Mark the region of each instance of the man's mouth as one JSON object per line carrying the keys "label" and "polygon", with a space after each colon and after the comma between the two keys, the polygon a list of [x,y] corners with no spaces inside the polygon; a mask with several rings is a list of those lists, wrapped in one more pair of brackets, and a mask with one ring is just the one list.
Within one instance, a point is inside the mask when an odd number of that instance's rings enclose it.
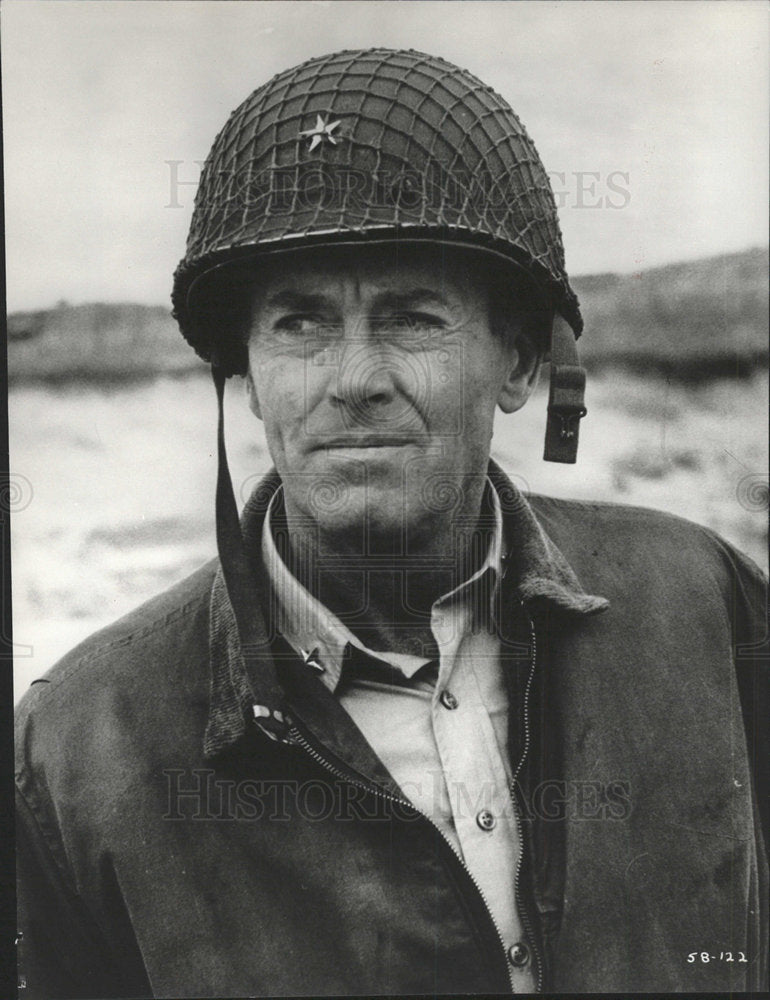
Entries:
{"label": "man's mouth", "polygon": [[320,450],[331,449],[364,449],[398,447],[416,443],[414,438],[373,435],[358,435],[329,439],[317,445]]}

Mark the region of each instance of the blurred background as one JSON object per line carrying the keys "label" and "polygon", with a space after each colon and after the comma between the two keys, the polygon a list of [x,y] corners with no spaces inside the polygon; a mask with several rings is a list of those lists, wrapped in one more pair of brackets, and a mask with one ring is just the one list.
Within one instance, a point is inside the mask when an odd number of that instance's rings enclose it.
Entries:
{"label": "blurred background", "polygon": [[[767,250],[768,126],[768,7],[752,2],[416,2],[48,2],[5,0],[1,11],[8,304],[12,546],[16,697],[78,641],[193,570],[214,553],[215,401],[206,368],[183,342],[168,311],[171,275],[182,254],[200,165],[228,113],[271,74],[324,51],[381,45],[431,51],[473,71],[507,98],[536,142],[556,191],[570,271],[587,321],[580,349],[590,377],[577,467],[542,463],[546,395],[543,387],[521,413],[498,419],[492,451],[522,489],[657,507],[710,526],[767,567],[768,254]],[[227,391],[228,438],[236,493],[243,500],[270,463],[260,426],[248,411],[237,379]]]}

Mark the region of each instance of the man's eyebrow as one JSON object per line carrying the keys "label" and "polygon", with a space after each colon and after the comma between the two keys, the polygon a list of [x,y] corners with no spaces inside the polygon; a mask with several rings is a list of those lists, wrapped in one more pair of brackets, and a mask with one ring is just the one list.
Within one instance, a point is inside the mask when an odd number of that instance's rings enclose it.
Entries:
{"label": "man's eyebrow", "polygon": [[265,303],[266,307],[274,309],[286,309],[303,312],[316,312],[328,309],[330,302],[324,295],[315,293],[305,293],[290,289],[282,289],[269,296]]}
{"label": "man's eyebrow", "polygon": [[[420,287],[403,291],[385,291],[375,296],[372,309],[375,313],[414,309],[421,307],[431,306],[445,309],[450,307],[450,303],[445,296],[433,289]],[[332,303],[325,295],[317,293],[303,292],[294,289],[280,289],[266,298],[265,307],[273,309],[285,309],[301,312],[320,312],[329,308]]]}

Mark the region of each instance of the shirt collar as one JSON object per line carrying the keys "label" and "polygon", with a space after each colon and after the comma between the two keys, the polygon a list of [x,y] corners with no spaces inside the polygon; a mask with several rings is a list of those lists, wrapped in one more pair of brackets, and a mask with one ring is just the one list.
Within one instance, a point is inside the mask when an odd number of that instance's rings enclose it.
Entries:
{"label": "shirt collar", "polygon": [[[501,580],[504,588],[513,587],[513,596],[524,603],[539,600],[568,615],[585,616],[605,610],[608,606],[606,599],[587,593],[562,555],[541,526],[528,502],[494,462],[490,462],[489,478],[498,501],[502,524],[500,548],[492,558],[502,564]],[[240,649],[232,606],[220,568],[212,584],[209,626],[211,677],[210,711],[204,740],[204,754],[211,757],[229,747],[244,735],[254,704],[261,701],[258,664],[249,673]],[[256,488],[244,509],[241,524],[245,548],[254,568],[262,604],[252,612],[261,617],[269,602],[270,583],[262,557],[263,530],[268,507],[282,483],[276,472],[272,470]],[[507,553],[502,553],[503,537],[507,542]],[[267,645],[263,655],[269,656]]]}
{"label": "shirt collar", "polygon": [[261,535],[262,560],[276,599],[274,606],[277,614],[276,629],[312,666],[315,662],[321,665],[323,682],[333,690],[339,681],[344,653],[349,642],[361,646],[350,631],[340,620],[309,592],[289,569],[279,553],[273,535],[273,524],[283,488],[281,484],[272,496],[264,520]]}
{"label": "shirt collar", "polygon": [[[331,691],[335,690],[340,680],[345,653],[349,644],[386,661],[410,678],[427,661],[421,657],[384,651],[377,651],[365,646],[345,624],[306,589],[286,565],[275,544],[273,529],[283,487],[279,486],[269,501],[261,533],[261,551],[263,563],[276,598],[277,629],[290,645],[312,665],[317,664],[322,671],[321,680]],[[483,500],[491,511],[492,531],[484,562],[471,576],[435,602],[435,607],[464,599],[477,582],[490,572],[496,584],[501,577],[503,561],[503,523],[501,503],[496,491],[488,477]],[[495,588],[489,587],[490,598]]]}

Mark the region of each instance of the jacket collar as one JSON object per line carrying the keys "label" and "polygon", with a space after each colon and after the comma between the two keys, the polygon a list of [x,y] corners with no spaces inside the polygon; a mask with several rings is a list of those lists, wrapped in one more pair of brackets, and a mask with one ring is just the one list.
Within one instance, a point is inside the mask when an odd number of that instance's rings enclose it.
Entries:
{"label": "jacket collar", "polygon": [[523,495],[495,462],[490,460],[488,473],[500,500],[503,514],[503,529],[507,547],[505,576],[506,584],[513,583],[515,597],[525,605],[539,599],[563,613],[574,615],[591,615],[605,610],[610,604],[606,599],[586,592],[565,558],[540,525],[531,506]]}
{"label": "jacket collar", "polygon": [[[525,605],[541,600],[563,614],[574,616],[592,615],[609,607],[606,599],[586,593],[566,560],[544,531],[526,499],[494,462],[490,462],[488,473],[499,498],[503,517],[503,531],[507,553],[504,561],[503,587],[512,587],[512,596]],[[263,704],[259,668],[248,670],[240,647],[234,613],[220,567],[215,574],[210,597],[209,640],[211,675],[210,711],[204,739],[204,754],[211,757],[228,748],[245,734],[254,704]],[[256,488],[243,510],[241,526],[245,546],[251,562],[262,606],[254,609],[262,642],[257,657],[250,656],[251,663],[267,660],[265,673],[271,673],[269,640],[262,611],[270,606],[270,585],[261,557],[262,531],[269,504],[282,482],[273,469]]]}

